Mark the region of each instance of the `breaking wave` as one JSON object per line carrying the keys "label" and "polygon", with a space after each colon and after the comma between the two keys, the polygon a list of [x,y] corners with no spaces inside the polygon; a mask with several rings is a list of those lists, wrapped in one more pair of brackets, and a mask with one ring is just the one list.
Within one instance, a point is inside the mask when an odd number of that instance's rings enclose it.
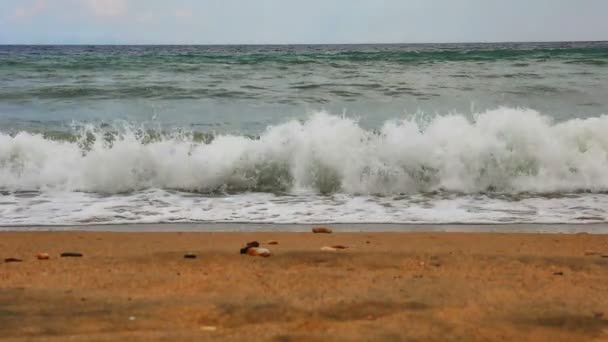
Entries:
{"label": "breaking wave", "polygon": [[259,137],[232,135],[218,135],[208,139],[195,139],[192,134],[171,134],[145,131],[124,127],[118,135],[98,127],[85,127],[72,139],[57,139],[41,134],[22,132],[14,134],[0,133],[0,189],[7,191],[53,190],[91,192],[113,194],[149,189],[171,189],[202,193],[251,191],[280,193],[304,190],[321,193],[374,194],[382,195],[436,192],[477,193],[513,193],[608,192],[608,116],[553,123],[551,118],[529,109],[500,108],[475,115],[473,119],[455,114],[426,119],[397,119],[386,122],[377,130],[366,130],[354,119],[321,112],[313,114],[305,121],[294,120],[268,127]]}

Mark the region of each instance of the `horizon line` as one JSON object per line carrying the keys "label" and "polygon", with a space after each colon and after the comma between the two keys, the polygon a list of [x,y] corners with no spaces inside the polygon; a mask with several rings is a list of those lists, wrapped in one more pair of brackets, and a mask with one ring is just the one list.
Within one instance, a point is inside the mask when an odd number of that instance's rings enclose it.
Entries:
{"label": "horizon line", "polygon": [[287,46],[326,45],[415,45],[444,44],[478,44],[531,43],[597,43],[608,42],[608,40],[548,40],[544,41],[540,40],[530,40],[528,41],[475,41],[441,42],[367,42],[345,43],[0,43],[0,46]]}

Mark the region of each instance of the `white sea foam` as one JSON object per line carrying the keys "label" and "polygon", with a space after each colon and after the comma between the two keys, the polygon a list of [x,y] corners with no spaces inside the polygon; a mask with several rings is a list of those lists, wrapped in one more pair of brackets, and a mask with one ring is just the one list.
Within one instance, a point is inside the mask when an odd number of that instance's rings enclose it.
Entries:
{"label": "white sea foam", "polygon": [[[106,142],[101,133],[95,133],[95,142],[83,148],[84,140],[73,142],[48,140],[41,135],[24,132],[14,135],[0,134],[0,189],[8,191],[80,191],[113,194],[145,189],[177,189],[195,192],[234,191],[290,192],[304,190],[320,193],[368,194],[410,194],[438,191],[463,193],[496,192],[508,193],[529,192],[553,193],[568,192],[608,192],[608,116],[554,123],[548,117],[527,109],[500,108],[479,114],[472,121],[461,115],[439,116],[425,123],[405,119],[386,122],[377,132],[365,130],[353,119],[321,113],[314,114],[306,122],[292,121],[270,127],[257,139],[233,135],[218,136],[207,144],[177,137],[169,137],[145,143],[135,130],[127,130],[111,143]],[[82,136],[92,135],[90,130]]]}
{"label": "white sea foam", "polygon": [[245,193],[226,196],[208,196],[162,190],[146,190],[129,194],[106,196],[97,194],[77,192],[15,193],[0,196],[0,226],[121,224],[134,223],[214,222],[235,223],[300,223],[304,224],[323,223],[483,223],[487,224],[506,223],[598,223],[607,221],[608,195],[598,194],[571,195],[559,197],[531,197],[513,198],[497,196],[445,194],[441,195],[359,196],[340,194],[325,196],[312,193],[300,193],[287,196],[264,193]]}

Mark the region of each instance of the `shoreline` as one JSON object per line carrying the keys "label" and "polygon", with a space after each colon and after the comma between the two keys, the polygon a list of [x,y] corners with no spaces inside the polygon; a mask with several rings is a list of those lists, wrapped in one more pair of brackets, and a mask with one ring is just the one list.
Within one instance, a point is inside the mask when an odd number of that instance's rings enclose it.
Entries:
{"label": "shoreline", "polygon": [[316,224],[298,223],[293,224],[271,223],[147,223],[72,225],[46,225],[0,226],[0,232],[129,232],[133,233],[162,232],[197,232],[201,233],[210,232],[222,232],[226,233],[251,232],[270,233],[309,232],[313,226],[331,226],[334,231],[345,233],[385,233],[476,233],[500,233],[507,234],[511,233],[526,234],[585,234],[603,235],[608,234],[608,223],[583,223],[579,224],[565,223],[530,223],[480,224],[458,223],[439,224],[363,223],[320,223]]}
{"label": "shoreline", "polygon": [[[334,231],[333,235],[292,232],[106,232],[90,231],[0,232],[0,257],[21,258],[22,262],[0,262],[0,338],[91,341],[134,340],[250,340],[347,340],[366,338],[376,340],[440,340],[448,337],[464,340],[586,340],[608,338],[608,268],[608,235],[560,234],[373,232],[345,233]],[[239,254],[239,249],[254,239],[272,252],[272,256],[265,258]],[[322,246],[347,245],[347,250],[331,252],[321,251]],[[63,252],[81,252],[83,257],[61,258]],[[48,253],[50,260],[36,260],[36,253]],[[195,254],[195,259],[183,258],[188,253]],[[268,240],[276,240],[278,245],[267,245]]]}

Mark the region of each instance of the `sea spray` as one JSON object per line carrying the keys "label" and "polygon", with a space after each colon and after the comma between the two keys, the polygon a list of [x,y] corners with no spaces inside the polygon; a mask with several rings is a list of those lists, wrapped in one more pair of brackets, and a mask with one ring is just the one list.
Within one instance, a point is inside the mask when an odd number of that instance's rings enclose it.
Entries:
{"label": "sea spray", "polygon": [[206,141],[192,139],[192,134],[153,134],[128,126],[108,138],[108,131],[86,128],[75,141],[50,139],[40,134],[21,132],[14,135],[0,134],[0,188],[6,191],[80,191],[113,194],[149,189],[169,189],[203,193],[260,191],[275,193],[279,192],[308,191],[324,194],[338,193],[380,195],[428,193],[432,192],[475,193],[515,193],[604,192],[608,190],[608,116],[559,122],[530,109],[500,108],[475,115],[473,119],[455,114],[435,117],[423,126],[415,120],[397,119],[388,121],[377,131],[365,130],[354,119],[317,112],[304,121],[293,120],[269,127],[258,137],[234,135],[218,135]]}

